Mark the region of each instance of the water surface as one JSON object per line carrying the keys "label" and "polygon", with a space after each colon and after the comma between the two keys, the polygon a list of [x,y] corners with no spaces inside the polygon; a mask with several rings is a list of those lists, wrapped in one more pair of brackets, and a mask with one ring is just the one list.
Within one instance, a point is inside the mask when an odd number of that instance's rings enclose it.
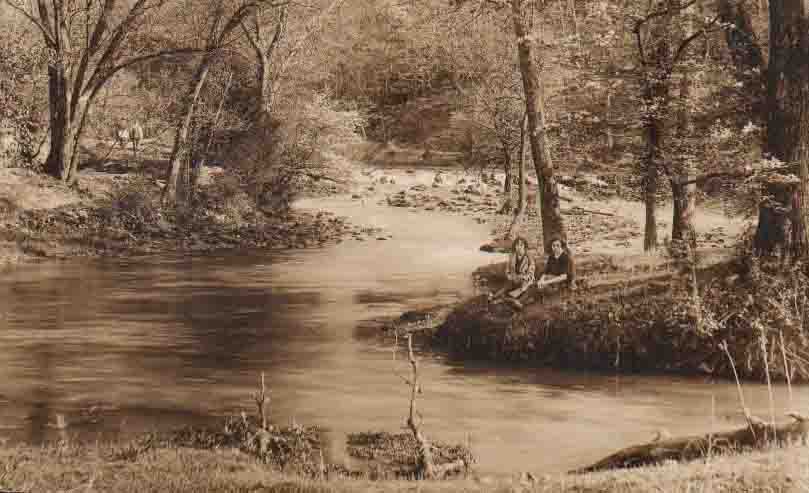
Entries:
{"label": "water surface", "polygon": [[[452,301],[473,292],[469,273],[478,265],[502,260],[501,256],[479,253],[478,246],[488,238],[487,226],[459,216],[432,216],[339,198],[302,204],[328,208],[362,223],[393,231],[391,241],[352,241],[313,250],[231,253],[206,256],[181,255],[71,261],[30,266],[8,273],[0,284],[0,437],[39,443],[66,435],[81,440],[127,437],[139,432],[215,421],[216,417],[238,409],[254,410],[250,397],[263,370],[272,391],[271,419],[321,425],[329,431],[332,457],[347,461],[342,446],[346,433],[373,430],[397,431],[404,427],[409,394],[400,377],[409,371],[404,356],[373,337],[378,319],[431,303]],[[589,463],[618,448],[649,439],[659,427],[680,435],[734,427],[741,423],[735,386],[699,379],[603,375],[456,362],[422,353],[423,396],[419,405],[426,434],[438,440],[470,442],[479,459],[478,470],[492,474],[510,474],[520,471],[557,472]],[[746,401],[760,417],[770,416],[765,387],[745,384]],[[778,413],[789,407],[783,387],[774,389]],[[809,392],[796,388],[794,409],[808,406]],[[69,427],[61,432],[53,427],[58,413],[66,416]]]}

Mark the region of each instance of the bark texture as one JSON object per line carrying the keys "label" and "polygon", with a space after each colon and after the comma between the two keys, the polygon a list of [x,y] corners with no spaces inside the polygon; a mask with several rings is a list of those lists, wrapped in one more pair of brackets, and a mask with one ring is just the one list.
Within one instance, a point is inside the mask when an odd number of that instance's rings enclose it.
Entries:
{"label": "bark texture", "polygon": [[545,252],[549,254],[551,241],[556,238],[567,241],[566,229],[561,210],[558,186],[554,172],[554,167],[548,144],[544,118],[544,106],[540,76],[535,60],[534,40],[525,23],[524,0],[511,0],[513,24],[518,43],[518,56],[526,103],[528,136],[538,181],[538,204],[541,204],[542,238]]}

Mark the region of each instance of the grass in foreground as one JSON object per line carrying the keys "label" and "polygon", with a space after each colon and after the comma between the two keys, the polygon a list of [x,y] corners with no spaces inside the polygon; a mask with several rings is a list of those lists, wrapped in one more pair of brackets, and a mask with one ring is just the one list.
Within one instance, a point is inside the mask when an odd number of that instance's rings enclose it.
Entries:
{"label": "grass in foreground", "polygon": [[518,477],[501,479],[477,478],[430,482],[349,480],[345,479],[314,481],[285,476],[246,454],[227,449],[212,451],[177,448],[154,449],[131,460],[113,460],[117,447],[110,445],[77,446],[76,445],[43,447],[15,446],[0,450],[0,490],[32,492],[158,492],[162,493],[187,492],[318,492],[417,492],[429,493],[480,492],[576,492],[580,493],[617,492],[796,492],[809,491],[809,455],[806,447],[795,447],[735,456],[715,457],[710,460],[685,464],[670,463],[662,466],[576,476],[546,476],[533,481]]}

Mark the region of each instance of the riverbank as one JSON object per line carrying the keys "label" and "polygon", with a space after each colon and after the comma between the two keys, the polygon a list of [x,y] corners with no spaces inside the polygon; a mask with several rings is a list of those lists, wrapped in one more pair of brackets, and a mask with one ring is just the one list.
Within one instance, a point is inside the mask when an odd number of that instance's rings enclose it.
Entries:
{"label": "riverbank", "polygon": [[[454,304],[429,307],[422,311],[406,313],[387,326],[401,332],[418,332],[427,344],[459,361],[476,360],[499,361],[543,367],[628,373],[702,375],[731,380],[736,377],[763,382],[769,378],[781,381],[803,382],[809,378],[804,356],[809,349],[803,337],[803,321],[790,313],[795,307],[783,305],[784,300],[806,300],[806,267],[798,265],[783,273],[778,266],[750,266],[734,257],[733,250],[702,252],[707,259],[696,271],[699,296],[694,296],[691,274],[683,274],[671,260],[584,254],[578,259],[578,287],[572,291],[525,294],[521,311],[505,303],[491,303],[483,293]],[[473,276],[483,292],[498,290],[505,283],[504,263],[479,268]]]}
{"label": "riverbank", "polygon": [[589,492],[676,492],[711,491],[731,493],[806,491],[809,487],[809,455],[804,447],[771,450],[742,455],[716,456],[704,461],[685,464],[669,463],[660,466],[589,474],[544,476],[535,472],[516,472],[512,478],[498,479],[477,476],[449,481],[374,481],[363,479],[342,479],[310,480],[284,474],[253,457],[233,449],[203,450],[175,447],[159,448],[130,459],[120,458],[120,446],[98,444],[87,446],[68,445],[43,447],[16,446],[0,448],[0,489],[30,492],[78,491],[153,492],[168,493],[193,492],[319,492],[387,492],[396,493],[417,490],[426,493],[485,492]]}
{"label": "riverbank", "polygon": [[0,268],[46,259],[65,259],[78,257],[134,255],[167,252],[203,253],[231,249],[282,249],[313,248],[350,238],[376,238],[384,235],[376,229],[349,224],[347,220],[327,211],[291,211],[283,213],[257,211],[245,193],[214,176],[202,185],[193,206],[185,210],[167,209],[159,205],[161,185],[138,172],[113,173],[90,170],[80,172],[79,187],[69,187],[47,176],[22,168],[0,169]]}

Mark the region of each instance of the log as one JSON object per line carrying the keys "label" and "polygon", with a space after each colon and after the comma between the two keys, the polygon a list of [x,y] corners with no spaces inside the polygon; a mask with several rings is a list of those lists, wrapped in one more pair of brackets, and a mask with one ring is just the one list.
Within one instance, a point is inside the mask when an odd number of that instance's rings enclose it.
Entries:
{"label": "log", "polygon": [[704,435],[658,440],[622,449],[593,464],[569,472],[573,474],[577,474],[623,468],[637,467],[658,464],[669,460],[680,461],[689,461],[712,455],[740,451],[746,449],[761,449],[773,443],[785,445],[799,441],[806,445],[809,434],[809,418],[796,413],[788,413],[794,420],[788,424],[773,425],[751,416],[748,420],[748,425],[737,430]]}
{"label": "log", "polygon": [[562,213],[566,214],[579,213],[586,213],[606,216],[610,217],[614,217],[615,215],[614,213],[596,210],[582,208],[581,207],[576,206],[570,209],[563,209]]}

